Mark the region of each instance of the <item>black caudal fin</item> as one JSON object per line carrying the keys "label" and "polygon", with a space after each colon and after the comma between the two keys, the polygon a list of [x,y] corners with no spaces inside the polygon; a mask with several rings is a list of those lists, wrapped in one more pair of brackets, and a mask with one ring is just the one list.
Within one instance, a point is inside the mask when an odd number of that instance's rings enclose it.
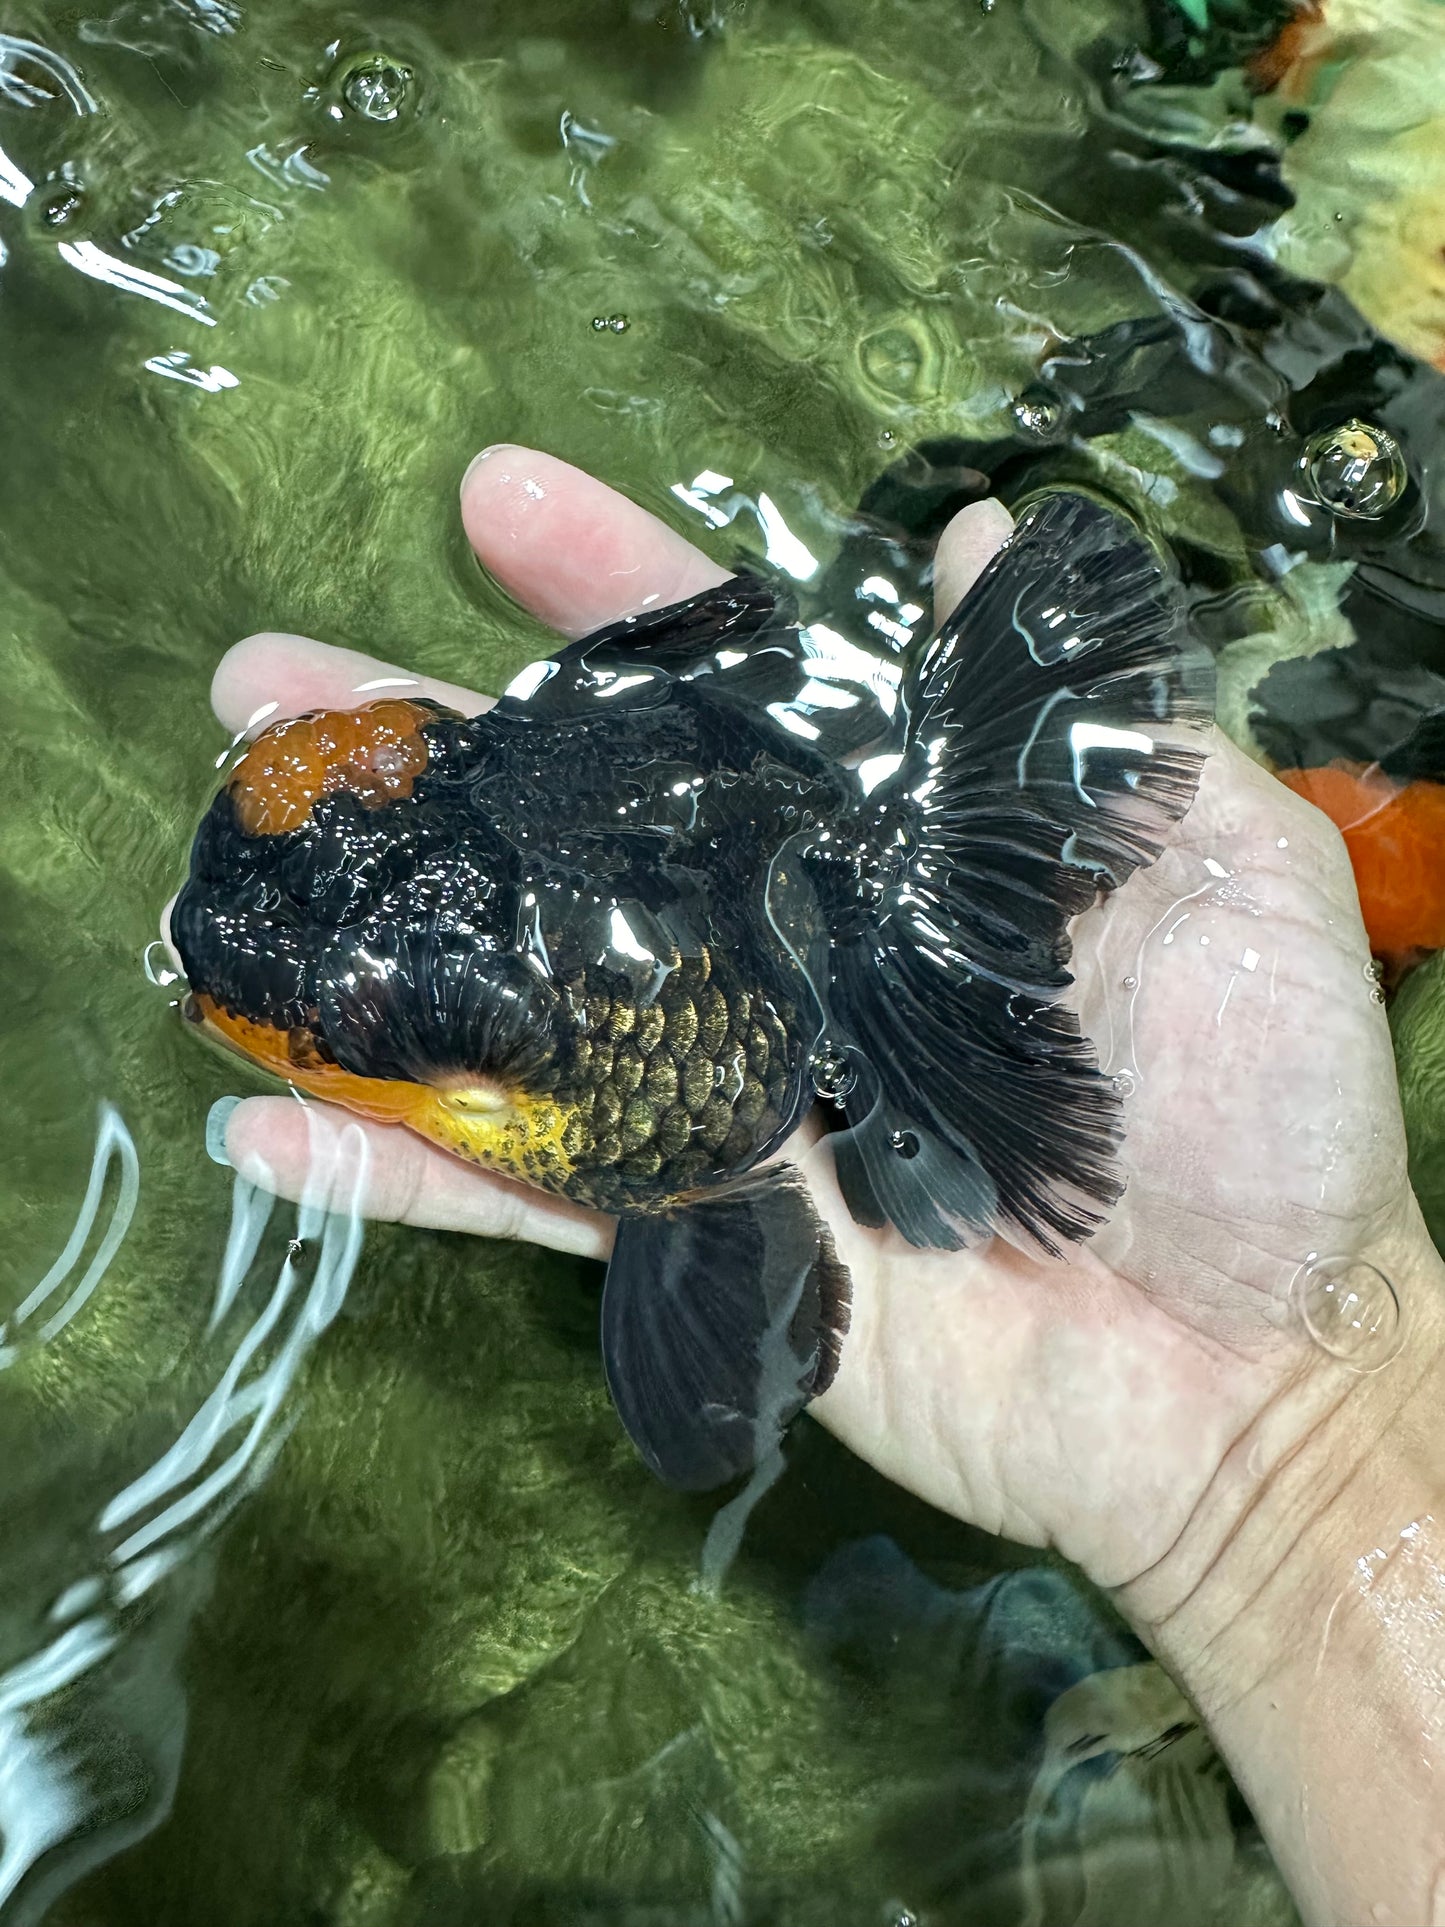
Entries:
{"label": "black caudal fin", "polygon": [[607,1274],[602,1307],[602,1342],[608,1385],[621,1420],[648,1466],[667,1483],[685,1490],[711,1489],[748,1470],[776,1444],[789,1420],[832,1380],[848,1318],[848,1279],[796,1173],[778,1167],[662,1215],[622,1219]]}
{"label": "black caudal fin", "polygon": [[1089,1235],[1121,1190],[1114,1159],[1123,1132],[1120,1102],[1061,994],[1069,983],[1069,920],[1156,855],[1194,796],[1204,746],[1188,732],[1209,719],[1208,679],[1186,644],[1181,600],[1150,549],[1118,517],[1088,498],[1058,494],[1035,507],[924,653],[908,689],[910,729],[900,768],[875,790],[881,856],[834,951],[825,996],[838,1097],[850,1128],[838,1145],[840,1175],[855,1215],[864,1222],[892,1221],[913,1243],[955,1247],[977,1233],[1003,1229],[1050,1248]]}

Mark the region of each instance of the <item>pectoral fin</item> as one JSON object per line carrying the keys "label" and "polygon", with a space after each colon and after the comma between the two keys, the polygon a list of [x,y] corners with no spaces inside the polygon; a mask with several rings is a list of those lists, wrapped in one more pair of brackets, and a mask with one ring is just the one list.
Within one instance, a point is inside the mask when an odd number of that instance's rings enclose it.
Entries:
{"label": "pectoral fin", "polygon": [[607,1381],[619,1416],[646,1463],[666,1483],[684,1490],[707,1490],[746,1472],[773,1446],[794,1415],[832,1380],[848,1318],[848,1278],[798,1176],[786,1166],[658,1216],[623,1219],[607,1274],[602,1309],[602,1342]]}

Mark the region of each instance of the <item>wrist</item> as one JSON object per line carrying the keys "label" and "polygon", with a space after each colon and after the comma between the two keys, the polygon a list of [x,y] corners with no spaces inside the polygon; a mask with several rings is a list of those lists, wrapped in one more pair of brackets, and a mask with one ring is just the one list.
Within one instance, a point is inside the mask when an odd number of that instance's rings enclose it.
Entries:
{"label": "wrist", "polygon": [[1314,1352],[1233,1447],[1168,1556],[1117,1595],[1125,1613],[1198,1706],[1243,1787],[1308,1921],[1405,1923],[1445,1920],[1445,1683],[1445,1268],[1419,1226],[1371,1256],[1397,1287],[1404,1327],[1400,1353],[1380,1371],[1362,1375]]}

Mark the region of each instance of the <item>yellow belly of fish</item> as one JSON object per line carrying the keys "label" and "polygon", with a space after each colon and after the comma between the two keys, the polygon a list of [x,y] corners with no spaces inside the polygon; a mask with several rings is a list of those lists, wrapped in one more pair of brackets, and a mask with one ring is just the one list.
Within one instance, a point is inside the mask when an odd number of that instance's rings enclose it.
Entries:
{"label": "yellow belly of fish", "polygon": [[202,994],[192,1000],[202,1027],[253,1062],[304,1091],[375,1121],[401,1124],[474,1165],[557,1192],[565,1192],[574,1165],[569,1145],[577,1142],[579,1116],[574,1107],[496,1083],[438,1086],[357,1076],[319,1057],[307,1032],[289,1032],[233,1015]]}

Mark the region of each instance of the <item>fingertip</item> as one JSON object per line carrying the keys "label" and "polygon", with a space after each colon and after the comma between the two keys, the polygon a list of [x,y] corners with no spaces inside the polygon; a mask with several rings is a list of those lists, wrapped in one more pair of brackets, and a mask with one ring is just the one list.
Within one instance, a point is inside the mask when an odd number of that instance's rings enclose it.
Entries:
{"label": "fingertip", "polygon": [[962,508],[949,522],[938,542],[934,572],[935,620],[939,624],[946,620],[983,572],[990,560],[1013,532],[1014,520],[1008,509],[996,498],[990,497]]}
{"label": "fingertip", "polygon": [[213,709],[222,726],[233,734],[253,733],[279,712],[283,664],[287,653],[308,646],[307,639],[274,632],[263,632],[238,641],[225,652],[213,673],[210,694]]}
{"label": "fingertip", "polygon": [[207,1150],[216,1162],[229,1164],[241,1178],[263,1189],[294,1197],[297,1177],[303,1174],[309,1145],[306,1118],[294,1097],[259,1097],[221,1099],[213,1106],[207,1120]]}
{"label": "fingertip", "polygon": [[469,465],[461,486],[461,513],[467,536],[483,565],[523,607],[565,635],[578,636],[644,608],[683,599],[727,579],[727,573],[683,537],[633,501],[575,466],[544,452],[502,442],[485,450]]}
{"label": "fingertip", "polygon": [[260,632],[237,643],[226,652],[213,675],[211,701],[220,723],[235,736],[253,736],[272,722],[315,710],[351,708],[388,698],[424,698],[471,716],[491,706],[492,699],[438,678],[419,675],[357,651],[282,632]]}

